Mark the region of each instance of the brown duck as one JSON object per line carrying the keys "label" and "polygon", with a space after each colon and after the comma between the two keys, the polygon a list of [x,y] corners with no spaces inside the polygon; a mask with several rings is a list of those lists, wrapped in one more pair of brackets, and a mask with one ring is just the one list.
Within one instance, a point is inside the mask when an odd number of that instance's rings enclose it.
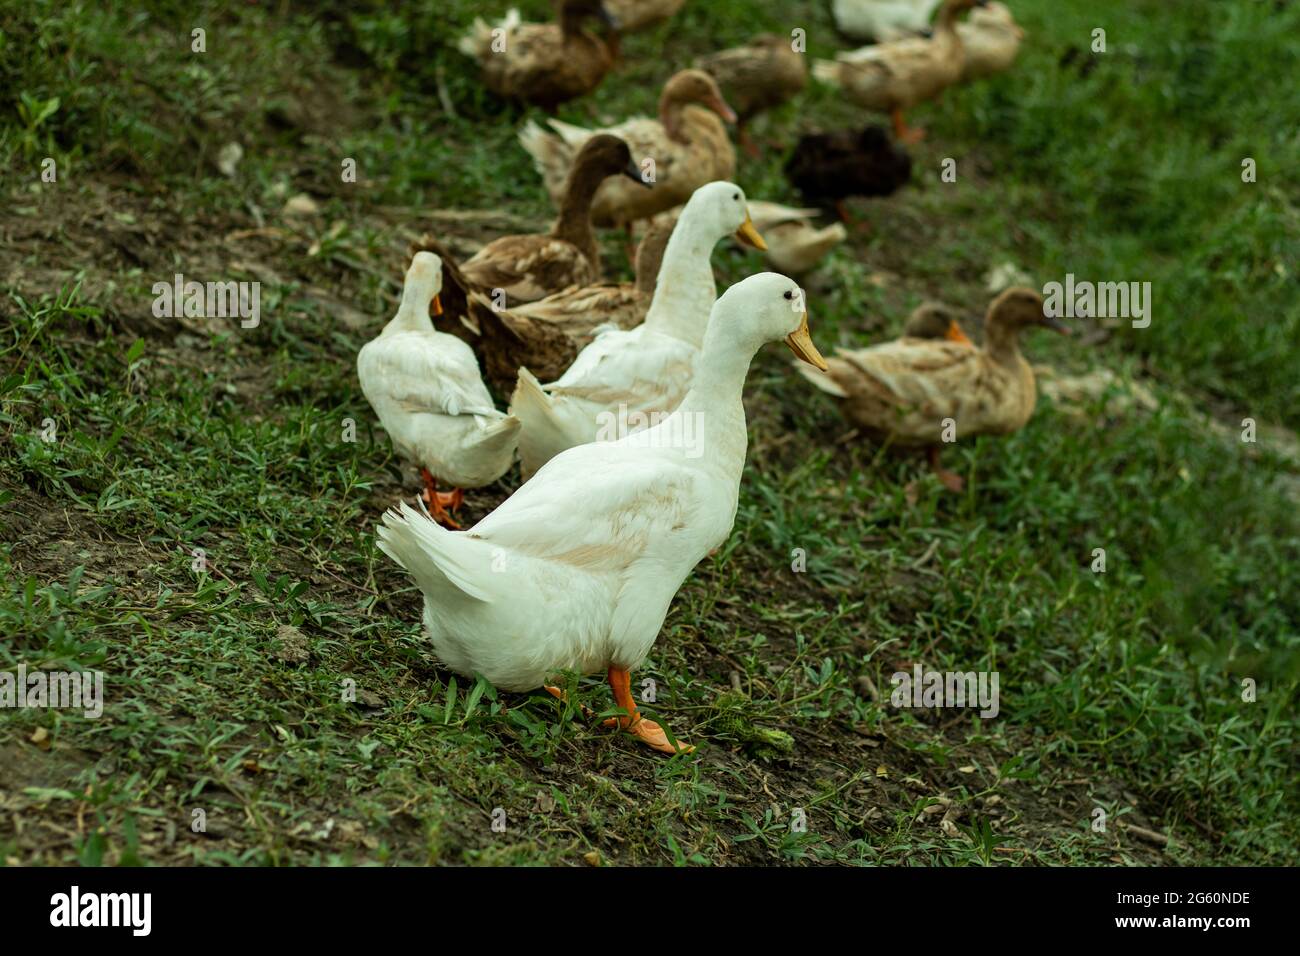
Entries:
{"label": "brown duck", "polygon": [[460,273],[472,287],[489,292],[499,307],[534,301],[570,286],[592,284],[600,278],[601,268],[599,249],[591,219],[593,198],[605,178],[620,174],[630,177],[642,188],[648,188],[633,163],[628,144],[613,135],[601,134],[588,139],[578,154],[564,186],[558,219],[548,233],[505,236],[491,242],[460,266]]}
{"label": "brown duck", "polygon": [[647,192],[621,180],[609,180],[599,189],[592,208],[593,221],[599,226],[624,226],[630,229],[631,224],[686,202],[698,187],[717,180],[732,180],[735,168],[735,154],[722,121],[733,122],[736,117],[711,76],[699,70],[682,70],[669,79],[662,91],[658,118],[638,117],[597,131],[549,119],[549,132],[530,120],[519,134],[520,142],[531,155],[549,193],[556,199],[581,147],[593,136],[614,134],[627,142],[638,162],[646,165],[646,179],[653,179],[654,189]]}
{"label": "brown duck", "polygon": [[966,342],[939,339],[917,338],[915,334],[866,349],[842,351],[828,361],[828,372],[800,371],[818,388],[838,398],[845,417],[870,437],[896,446],[926,448],[932,469],[946,487],[957,492],[964,486],[961,478],[939,466],[939,450],[951,429],[953,440],[984,434],[1010,434],[1026,425],[1036,405],[1036,383],[1032,369],[1019,350],[1019,335],[1024,328],[1043,326],[1068,335],[1068,329],[1057,320],[1044,315],[1042,296],[1027,288],[1011,288],[999,295],[988,308],[983,346],[977,348]]}
{"label": "brown duck", "polygon": [[968,10],[986,5],[987,0],[945,0],[939,12],[932,37],[911,37],[838,54],[834,61],[816,60],[813,65],[813,76],[824,82],[843,89],[849,99],[870,110],[891,113],[895,135],[902,142],[916,142],[925,135],[922,130],[908,128],[903,111],[936,97],[961,80],[965,62],[962,38],[957,29],[960,16]]}
{"label": "brown duck", "polygon": [[749,44],[718,52],[696,61],[696,66],[713,77],[737,116],[737,140],[750,156],[757,156],[759,151],[747,132],[747,123],[757,115],[785,103],[803,90],[807,82],[807,68],[804,55],[794,51],[791,38],[770,34],[756,36]]}
{"label": "brown duck", "polygon": [[915,340],[944,340],[974,347],[971,341],[961,327],[956,310],[941,303],[926,301],[911,313],[904,326],[902,342],[911,342]]}
{"label": "brown duck", "polygon": [[516,10],[512,10],[495,26],[477,17],[468,32],[458,43],[458,50],[480,63],[484,85],[497,95],[536,105],[551,112],[560,104],[586,94],[596,88],[612,66],[614,57],[609,42],[583,28],[588,19],[595,18],[611,29],[617,28],[616,21],[597,0],[556,0],[557,22],[542,24],[522,23]]}

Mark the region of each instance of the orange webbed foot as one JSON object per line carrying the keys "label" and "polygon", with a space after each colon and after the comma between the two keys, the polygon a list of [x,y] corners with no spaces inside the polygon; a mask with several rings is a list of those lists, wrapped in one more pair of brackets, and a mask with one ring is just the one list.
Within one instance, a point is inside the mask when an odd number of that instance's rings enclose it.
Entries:
{"label": "orange webbed foot", "polygon": [[461,526],[455,521],[450,512],[460,508],[463,502],[463,489],[456,488],[448,492],[438,492],[436,480],[427,469],[421,469],[421,474],[426,487],[421,496],[425,503],[432,520],[441,525],[452,530],[461,530]]}
{"label": "orange webbed foot", "polygon": [[964,479],[955,473],[945,469],[939,469],[935,473],[941,484],[950,491],[960,494],[964,489]]}
{"label": "orange webbed foot", "polygon": [[931,447],[928,452],[928,459],[932,471],[943,486],[952,492],[959,493],[964,490],[964,479],[955,473],[942,467],[939,460],[939,452],[937,448]]}
{"label": "orange webbed foot", "polygon": [[616,720],[627,732],[650,747],[664,753],[672,754],[694,751],[694,747],[678,741],[677,746],[673,745],[660,725],[640,716],[630,690],[630,671],[611,666],[608,671],[608,682],[613,692],[617,705],[623,709],[627,715]]}
{"label": "orange webbed foot", "polygon": [[894,109],[891,114],[893,122],[893,127],[896,138],[901,142],[905,144],[913,145],[922,141],[926,134],[924,129],[917,127],[908,127],[901,110]]}
{"label": "orange webbed foot", "polygon": [[663,753],[672,754],[693,752],[696,748],[679,740],[675,747],[668,739],[667,735],[660,725],[653,721],[643,718],[639,718],[626,727],[627,732],[648,746]]}

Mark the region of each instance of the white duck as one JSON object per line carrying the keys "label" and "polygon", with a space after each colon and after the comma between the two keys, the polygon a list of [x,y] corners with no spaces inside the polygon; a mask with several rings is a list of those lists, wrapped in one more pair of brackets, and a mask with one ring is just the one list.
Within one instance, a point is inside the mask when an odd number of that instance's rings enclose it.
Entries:
{"label": "white duck", "polygon": [[929,27],[933,12],[942,0],[832,0],[832,14],[837,30],[854,39],[886,42],[921,33]]}
{"label": "white duck", "polygon": [[567,371],[555,382],[544,386],[526,369],[521,367],[509,411],[523,423],[520,439],[520,465],[525,478],[565,448],[591,441],[619,437],[671,412],[690,388],[694,364],[717,292],[709,257],[718,240],[730,234],[762,250],[765,245],[750,221],[744,191],[730,182],[714,182],[698,188],[685,207],[667,245],[651,304],[644,323],[631,330],[610,329],[601,333],[581,351]]}
{"label": "white duck", "polygon": [[[435,520],[458,527],[446,510],[460,506],[463,488],[484,487],[499,478],[512,464],[521,422],[497,410],[480,375],[478,363],[470,346],[455,337],[434,330],[429,315],[441,312],[438,296],[442,283],[442,262],[433,252],[417,252],[406,275],[400,306],[394,318],[358,353],[357,368],[362,390],[388,433],[398,455],[419,465],[426,485],[424,497]],[[455,486],[451,492],[437,492],[439,478]]]}
{"label": "white duck", "polygon": [[671,741],[659,725],[640,716],[630,689],[630,672],[644,661],[657,638],[673,597],[696,564],[726,540],[734,524],[747,445],[742,389],[753,357],[764,343],[784,339],[797,356],[823,369],[827,366],[809,337],[801,292],[793,279],[762,272],[728,289],[713,308],[692,388],[674,414],[659,425],[614,442],[586,444],[560,453],[498,508],[465,533],[446,532],[405,503],[384,515],[378,547],[410,573],[424,595],[424,623],[439,658],[456,673],[482,676],[501,689],[518,692],[538,688],[560,670],[606,674],[622,716],[618,722],[646,744],[669,754],[692,748]]}

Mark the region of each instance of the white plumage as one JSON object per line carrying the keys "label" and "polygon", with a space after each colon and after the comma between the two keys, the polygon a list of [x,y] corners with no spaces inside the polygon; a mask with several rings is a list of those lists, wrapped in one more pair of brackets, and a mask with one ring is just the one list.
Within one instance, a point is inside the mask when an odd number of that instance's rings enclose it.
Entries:
{"label": "white plumage", "polygon": [[642,325],[628,331],[613,329],[602,332],[582,350],[565,374],[555,382],[544,386],[523,368],[511,404],[511,413],[521,419],[520,458],[524,475],[531,474],[565,448],[634,431],[641,421],[672,413],[690,387],[695,363],[716,294],[710,256],[718,240],[741,229],[749,218],[744,192],[732,183],[717,182],[698,188],[686,205],[668,243],[647,318]]}
{"label": "white plumage", "polygon": [[497,410],[481,378],[477,360],[469,346],[453,336],[435,331],[429,318],[429,305],[442,287],[441,260],[431,252],[419,252],[408,269],[399,311],[375,339],[366,344],[358,355],[357,368],[362,390],[388,433],[398,455],[427,469],[433,476],[457,487],[479,488],[498,479],[512,464],[520,426],[518,420]]}
{"label": "white plumage", "polygon": [[[713,309],[694,386],[668,421],[615,442],[581,445],[557,455],[502,505],[467,532],[446,532],[405,504],[384,514],[378,546],[411,574],[425,596],[424,622],[439,658],[462,675],[480,674],[499,688],[518,691],[536,688],[561,670],[609,671],[611,685],[630,709],[628,728],[658,749],[676,752],[657,725],[640,719],[626,690],[627,672],[641,664],[653,646],[674,595],[697,562],[725,541],[734,523],[747,440],[741,390],[753,355],[764,342],[786,337],[806,355],[817,355],[807,336],[806,318],[790,307],[798,285],[783,276],[765,273],[746,280],[726,292]],[[687,418],[700,429],[698,443],[682,443]]]}
{"label": "white plumage", "polygon": [[832,13],[837,29],[850,38],[880,42],[896,40],[909,35],[920,33],[929,26],[933,12],[942,0],[832,0]]}

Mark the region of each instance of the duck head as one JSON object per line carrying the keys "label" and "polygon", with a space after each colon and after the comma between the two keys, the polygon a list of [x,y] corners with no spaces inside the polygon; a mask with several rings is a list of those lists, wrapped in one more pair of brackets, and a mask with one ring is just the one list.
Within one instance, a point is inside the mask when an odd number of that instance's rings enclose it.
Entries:
{"label": "duck head", "polygon": [[955,311],[942,303],[925,302],[911,313],[904,327],[904,336],[937,340],[946,340],[968,345],[972,344],[962,330]]}
{"label": "duck head", "polygon": [[985,322],[989,338],[1008,333],[1015,334],[1023,329],[1037,326],[1047,328],[1064,335],[1071,335],[1071,330],[1056,318],[1044,314],[1044,299],[1037,291],[1023,287],[1011,287],[1002,292],[990,305]]}
{"label": "duck head", "polygon": [[1023,40],[1026,35],[1024,30],[1015,22],[1012,14],[1005,4],[993,0],[971,16],[970,23],[977,28],[995,36],[1010,36],[1017,40]]}
{"label": "duck head", "polygon": [[689,69],[678,72],[665,85],[660,101],[660,120],[670,138],[681,143],[688,142],[682,129],[681,111],[684,106],[690,104],[698,104],[712,111],[729,123],[735,123],[737,118],[735,113],[726,102],[716,82],[709,74],[697,69]]}
{"label": "duck head", "polygon": [[692,195],[679,219],[680,228],[708,236],[711,242],[726,235],[732,235],[740,243],[762,251],[766,251],[766,244],[754,225],[749,213],[745,194],[737,185],[724,181],[717,181],[698,188]]}
{"label": "duck head", "polygon": [[730,287],[719,297],[710,320],[709,335],[723,337],[735,351],[753,356],[767,342],[784,341],[798,358],[824,371],[829,367],[811,339],[803,291],[795,281],[777,273],[765,272],[750,277]]}
{"label": "duck head", "polygon": [[597,184],[608,176],[623,175],[648,189],[653,185],[642,177],[640,169],[636,164],[627,143],[619,137],[609,134],[599,133],[592,136],[585,142],[574,161],[573,175]]}
{"label": "duck head", "polygon": [[415,254],[406,272],[398,314],[423,317],[441,315],[442,308],[439,296],[443,282],[442,260],[433,252],[421,251]]}

